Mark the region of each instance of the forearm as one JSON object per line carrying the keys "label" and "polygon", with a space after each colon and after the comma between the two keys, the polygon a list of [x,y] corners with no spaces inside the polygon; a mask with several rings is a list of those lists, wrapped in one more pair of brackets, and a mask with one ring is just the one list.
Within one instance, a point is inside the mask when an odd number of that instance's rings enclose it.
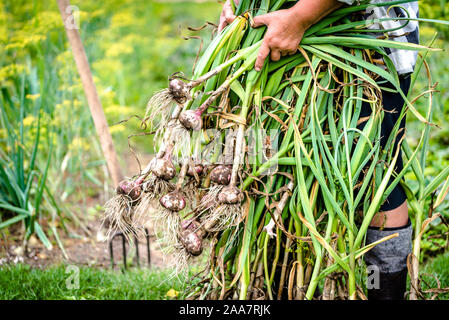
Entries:
{"label": "forearm", "polygon": [[342,1],[334,0],[301,0],[290,9],[295,12],[295,16],[298,18],[298,22],[301,24],[304,29],[308,29],[311,26],[316,23],[329,14],[343,5]]}

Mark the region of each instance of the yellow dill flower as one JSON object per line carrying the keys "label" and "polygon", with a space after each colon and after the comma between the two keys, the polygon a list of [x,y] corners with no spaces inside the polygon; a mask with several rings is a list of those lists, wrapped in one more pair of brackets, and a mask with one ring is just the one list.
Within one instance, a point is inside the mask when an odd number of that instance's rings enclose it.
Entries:
{"label": "yellow dill flower", "polygon": [[113,44],[107,49],[106,53],[106,57],[111,58],[115,58],[121,56],[119,55],[124,55],[129,54],[133,52],[133,48],[130,46],[122,42],[118,42]]}
{"label": "yellow dill flower", "polygon": [[110,133],[113,134],[120,133],[125,131],[125,126],[122,124],[118,124],[120,125],[113,125],[109,127]]}
{"label": "yellow dill flower", "polygon": [[0,68],[0,81],[17,75],[23,73],[26,69],[24,65],[16,64],[11,64],[4,67]]}
{"label": "yellow dill flower", "polygon": [[91,18],[101,17],[105,14],[105,10],[103,9],[99,9],[92,11],[90,15]]}
{"label": "yellow dill flower", "polygon": [[40,99],[40,94],[38,93],[34,94],[27,94],[26,97],[28,99],[34,101],[38,99],[39,97]]}
{"label": "yellow dill flower", "polygon": [[60,127],[62,125],[60,116],[59,115],[55,115],[51,122],[52,122],[52,124],[56,127]]}
{"label": "yellow dill flower", "polygon": [[122,11],[117,12],[119,13],[114,14],[114,15],[111,19],[111,28],[116,28],[125,27],[130,25],[134,25],[137,18],[131,13],[130,12]]}
{"label": "yellow dill flower", "polygon": [[75,137],[69,146],[69,150],[72,151],[88,151],[89,149],[89,143],[84,139],[80,137]]}
{"label": "yellow dill flower", "polygon": [[68,108],[72,107],[72,101],[67,99],[63,100],[62,104],[63,108]]}
{"label": "yellow dill flower", "polygon": [[55,112],[62,112],[62,111],[64,108],[62,104],[60,103],[58,104],[56,104],[55,107]]}
{"label": "yellow dill flower", "polygon": [[75,108],[77,108],[81,106],[82,106],[82,102],[79,100],[75,98],[73,101],[73,104]]}
{"label": "yellow dill flower", "polygon": [[114,104],[110,105],[105,108],[105,113],[109,116],[122,116],[127,115],[131,113],[133,109],[131,107],[118,105],[117,104]]}
{"label": "yellow dill flower", "polygon": [[25,117],[23,120],[23,125],[26,126],[31,126],[34,122],[37,119],[33,116],[32,115]]}

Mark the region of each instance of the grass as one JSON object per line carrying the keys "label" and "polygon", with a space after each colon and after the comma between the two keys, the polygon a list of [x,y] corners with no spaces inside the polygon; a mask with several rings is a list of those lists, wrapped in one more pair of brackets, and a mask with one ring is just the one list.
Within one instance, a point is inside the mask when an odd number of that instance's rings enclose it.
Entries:
{"label": "grass", "polygon": [[0,300],[7,300],[114,300],[157,300],[170,299],[170,293],[175,291],[180,292],[184,286],[184,281],[175,279],[167,280],[170,272],[157,269],[132,269],[124,273],[117,271],[84,267],[79,267],[79,289],[70,289],[70,284],[75,284],[71,277],[75,273],[65,265],[58,265],[43,269],[32,268],[27,265],[19,264],[0,267]]}
{"label": "grass", "polygon": [[[58,265],[43,269],[32,268],[28,265],[18,264],[0,267],[0,300],[94,300],[159,300],[172,299],[171,293],[179,292],[180,297],[186,285],[184,281],[175,279],[167,280],[170,272],[159,269],[131,269],[124,273],[117,271],[87,267],[80,267],[79,278],[79,289],[69,289],[66,282],[72,283],[70,277],[74,273],[65,265]],[[449,251],[428,261],[422,269],[422,278],[427,284],[422,282],[423,289],[436,288],[437,283],[434,277],[438,278],[441,288],[449,287]],[[438,296],[442,300],[449,300],[449,292]],[[428,294],[426,298],[430,299],[432,295]]]}
{"label": "grass", "polygon": [[[440,283],[441,288],[445,288],[449,287],[449,252],[447,252],[434,258],[429,260],[422,270],[421,272],[423,275],[422,281],[423,280],[422,286],[424,290],[437,287],[437,282],[435,278],[436,277]],[[445,300],[449,300],[449,292],[441,295],[438,299]],[[427,282],[427,285],[423,282]]]}

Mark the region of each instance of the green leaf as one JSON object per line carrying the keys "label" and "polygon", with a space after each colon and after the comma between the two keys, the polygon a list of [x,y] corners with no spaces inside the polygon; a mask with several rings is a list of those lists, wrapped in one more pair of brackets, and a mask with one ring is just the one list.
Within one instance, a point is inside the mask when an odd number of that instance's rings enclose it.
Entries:
{"label": "green leaf", "polygon": [[449,177],[449,166],[442,171],[428,184],[424,190],[424,195],[423,193],[422,199],[426,199],[428,197],[434,192],[435,192],[439,185],[445,180]]}
{"label": "green leaf", "polygon": [[52,250],[53,247],[51,243],[45,234],[41,227],[37,221],[34,221],[34,229],[38,237],[48,250]]}
{"label": "green leaf", "polygon": [[[0,229],[1,229],[5,228],[22,220],[30,216],[28,215],[30,214],[24,214],[22,213],[1,223],[0,224]],[[1,203],[0,206],[1,208]]]}

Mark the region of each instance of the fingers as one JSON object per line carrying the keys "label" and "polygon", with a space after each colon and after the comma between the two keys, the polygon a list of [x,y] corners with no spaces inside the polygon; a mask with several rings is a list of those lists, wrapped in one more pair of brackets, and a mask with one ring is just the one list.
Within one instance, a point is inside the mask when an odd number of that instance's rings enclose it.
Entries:
{"label": "fingers", "polygon": [[225,19],[222,20],[221,18],[219,24],[218,29],[218,33],[219,33],[229,24],[227,20]]}
{"label": "fingers", "polygon": [[259,71],[263,68],[266,58],[270,55],[271,60],[274,61],[278,61],[281,59],[281,55],[283,56],[289,54],[289,52],[287,51],[282,51],[277,48],[270,48],[270,41],[266,39],[265,39],[262,44],[259,50],[258,56],[257,56],[255,64],[255,71]]}
{"label": "fingers", "polygon": [[233,15],[229,15],[221,17],[220,16],[220,20],[218,28],[218,32],[220,32],[229,24],[233,22],[236,17],[236,16],[232,14]]}
{"label": "fingers", "polygon": [[225,18],[224,17],[220,17],[220,19],[218,27],[218,33],[220,33],[228,24]]}
{"label": "fingers", "polygon": [[296,52],[296,50],[282,50],[281,53],[282,57],[294,55]]}
{"label": "fingers", "polygon": [[226,10],[225,13],[225,18],[227,23],[229,24],[233,22],[236,18],[236,17],[232,11],[233,10]]}
{"label": "fingers", "polygon": [[260,71],[262,68],[266,59],[270,53],[270,49],[267,43],[267,41],[263,41],[263,42],[259,50],[259,51],[255,64],[255,69],[256,71]]}
{"label": "fingers", "polygon": [[264,15],[260,15],[253,18],[253,22],[252,26],[253,28],[257,28],[265,25],[268,26],[270,18],[270,14],[266,14]]}
{"label": "fingers", "polygon": [[234,21],[236,17],[233,12],[232,7],[227,3],[226,3],[223,8],[220,18],[218,29],[218,32],[221,32],[226,26]]}
{"label": "fingers", "polygon": [[274,50],[276,49],[272,50],[271,51],[271,60],[274,61],[279,61],[281,57],[281,52],[278,50]]}
{"label": "fingers", "polygon": [[270,47],[270,41],[266,40],[264,40],[259,51],[255,64],[255,69],[256,71],[260,71],[263,67],[265,61],[269,54],[272,61],[279,61],[282,57],[294,55],[296,52],[296,50],[281,50],[275,47]]}

